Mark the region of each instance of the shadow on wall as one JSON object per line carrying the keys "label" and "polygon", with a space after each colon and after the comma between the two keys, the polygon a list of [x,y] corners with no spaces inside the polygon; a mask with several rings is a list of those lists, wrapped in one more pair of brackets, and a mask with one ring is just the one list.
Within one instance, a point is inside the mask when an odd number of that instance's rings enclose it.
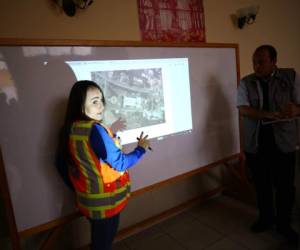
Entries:
{"label": "shadow on wall", "polygon": [[[55,208],[56,213],[62,216],[69,215],[75,211],[75,200],[73,191],[65,184],[63,179],[57,169],[56,162],[56,154],[59,138],[59,134],[65,118],[65,114],[68,100],[68,96],[72,86],[76,82],[76,78],[72,70],[60,59],[58,58],[48,62],[47,69],[43,73],[42,77],[48,79],[47,84],[48,82],[47,90],[51,92],[51,96],[44,108],[46,115],[44,117],[45,122],[41,128],[41,132],[44,136],[40,137],[41,141],[40,144],[41,146],[40,163],[46,163],[41,173],[45,178],[43,179],[47,182],[46,186],[50,189],[47,190],[48,194],[48,198],[53,200],[53,205]],[[68,176],[68,171],[66,168],[65,175]]]}
{"label": "shadow on wall", "polygon": [[[207,110],[206,125],[207,131],[203,136],[208,137],[204,140],[206,141],[210,140],[210,144],[214,147],[209,151],[216,152],[224,157],[229,156],[230,148],[235,145],[235,141],[238,136],[236,129],[235,119],[232,107],[232,100],[228,100],[226,92],[227,91],[226,86],[222,88],[219,86],[224,86],[217,81],[219,81],[213,74],[208,81],[207,93],[210,98],[207,98]],[[255,203],[255,197],[253,187],[241,182],[241,180],[226,168],[223,176],[226,189],[224,192],[228,195],[251,204]],[[233,168],[238,169],[240,165],[238,161],[228,162]]]}
{"label": "shadow on wall", "polygon": [[[60,129],[63,123],[65,114],[65,110],[67,105],[67,98],[57,100],[57,102],[51,106],[51,110],[49,113],[49,121],[50,127],[52,127],[54,131],[48,131],[47,134],[48,138],[46,140],[48,143],[49,151],[53,152],[52,153],[49,161],[53,164],[49,164],[49,167],[45,169],[45,176],[51,176],[49,179],[49,186],[52,186],[54,190],[61,190],[60,195],[55,195],[56,199],[56,204],[54,204],[59,211],[62,217],[75,211],[74,207],[75,201],[74,193],[68,185],[72,185],[68,176],[68,172],[67,165],[64,164],[64,162],[60,162],[63,168],[58,169],[56,165],[57,164],[56,153],[58,144],[59,136]],[[68,183],[63,183],[66,181]]]}
{"label": "shadow on wall", "polygon": [[234,134],[235,127],[233,123],[233,118],[232,111],[230,107],[230,103],[227,99],[226,94],[220,86],[222,85],[215,76],[212,75],[208,80],[207,91],[209,98],[207,98],[207,104],[206,129],[206,133],[202,135],[208,137],[203,141],[210,141],[210,145],[214,145],[210,152],[217,152],[218,155],[222,155],[222,157],[228,156],[227,149],[234,144],[235,132]]}

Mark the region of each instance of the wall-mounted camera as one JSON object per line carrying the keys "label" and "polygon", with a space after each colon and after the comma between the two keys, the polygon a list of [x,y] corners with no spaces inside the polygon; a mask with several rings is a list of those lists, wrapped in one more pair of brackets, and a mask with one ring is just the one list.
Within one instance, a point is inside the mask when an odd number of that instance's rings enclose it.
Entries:
{"label": "wall-mounted camera", "polygon": [[93,2],[93,0],[53,0],[54,2],[60,6],[67,15],[72,17],[73,16],[76,14],[76,10],[79,9],[85,9],[90,6]]}
{"label": "wall-mounted camera", "polygon": [[257,14],[258,14],[259,7],[257,4],[256,6],[252,6],[244,8],[242,8],[237,10],[235,15],[233,15],[234,19],[234,22],[239,29],[242,29],[245,25],[246,24],[252,24],[255,22]]}

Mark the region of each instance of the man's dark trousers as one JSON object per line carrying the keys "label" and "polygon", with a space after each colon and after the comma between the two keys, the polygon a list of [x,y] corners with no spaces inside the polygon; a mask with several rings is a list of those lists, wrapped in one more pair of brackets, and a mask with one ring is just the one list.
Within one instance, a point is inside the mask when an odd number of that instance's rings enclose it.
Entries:
{"label": "man's dark trousers", "polygon": [[257,201],[257,205],[259,212],[259,218],[261,222],[268,224],[276,223],[278,227],[283,227],[290,224],[291,214],[295,198],[295,185],[294,187],[295,169],[296,153],[294,152],[284,153],[275,148],[267,150],[261,150],[255,154],[246,153],[246,161],[252,175],[252,179],[256,189]]}

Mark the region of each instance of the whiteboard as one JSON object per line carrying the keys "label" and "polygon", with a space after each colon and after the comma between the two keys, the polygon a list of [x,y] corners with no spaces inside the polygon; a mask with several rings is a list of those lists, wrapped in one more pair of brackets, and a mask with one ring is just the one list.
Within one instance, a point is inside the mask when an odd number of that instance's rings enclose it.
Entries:
{"label": "whiteboard", "polygon": [[[23,231],[60,218],[75,211],[74,202],[74,196],[64,184],[58,174],[54,165],[55,151],[58,139],[58,133],[63,121],[69,92],[76,79],[74,73],[64,61],[89,60],[116,60],[160,58],[188,58],[190,83],[192,120],[192,130],[188,133],[183,133],[167,137],[162,140],[155,138],[151,139],[152,152],[147,153],[139,164],[129,170],[132,181],[132,190],[138,190],[218,161],[236,154],[240,152],[238,113],[235,104],[235,99],[237,88],[237,61],[236,46],[229,45],[200,47],[172,47],[122,46],[106,46],[0,46],[0,143],[3,153],[4,163],[18,231]],[[135,146],[131,144],[125,147],[125,151],[130,151]],[[178,102],[182,101],[178,95]]]}

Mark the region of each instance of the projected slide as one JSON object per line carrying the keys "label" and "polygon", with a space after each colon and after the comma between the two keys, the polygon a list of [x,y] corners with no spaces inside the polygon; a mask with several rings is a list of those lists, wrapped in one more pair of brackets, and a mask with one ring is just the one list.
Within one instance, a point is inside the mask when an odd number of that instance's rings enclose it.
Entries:
{"label": "projected slide", "polygon": [[133,129],[164,123],[165,121],[165,115],[163,90],[161,68],[154,68],[152,69],[140,69],[108,71],[103,71],[91,72],[91,79],[100,85],[103,90],[107,102],[106,117],[107,123],[111,124],[115,118],[119,117],[126,121],[126,129]]}
{"label": "projected slide", "polygon": [[83,61],[71,61],[65,62],[72,68],[77,80],[92,80],[99,84],[103,91],[106,99],[106,108],[104,120],[105,124],[111,125],[118,120],[123,120],[126,124],[125,130],[118,132],[123,145],[136,141],[136,137],[142,131],[149,135],[149,138],[157,138],[161,139],[167,135],[191,131],[192,127],[192,123],[190,93],[188,59],[186,58],[173,58],[169,59],[153,59],[131,60]]}

